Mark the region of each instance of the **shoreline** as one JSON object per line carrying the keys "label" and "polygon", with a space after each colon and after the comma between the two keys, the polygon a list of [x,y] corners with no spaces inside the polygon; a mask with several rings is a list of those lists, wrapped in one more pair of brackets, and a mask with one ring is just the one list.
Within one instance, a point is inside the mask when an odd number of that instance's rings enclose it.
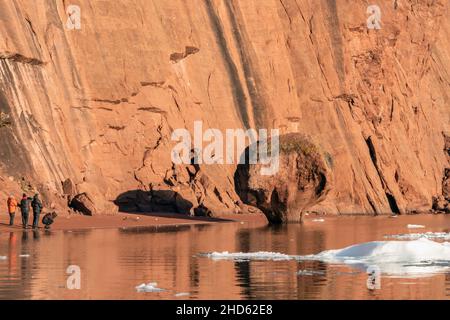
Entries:
{"label": "shoreline", "polygon": [[[211,225],[223,223],[249,223],[253,225],[268,225],[267,219],[263,216],[258,214],[227,214],[216,218],[202,217],[191,217],[178,214],[156,213],[139,214],[137,213],[119,213],[112,215],[104,215],[92,216],[74,215],[58,216],[49,231],[85,230],[96,229],[117,229],[159,227],[205,225]],[[14,222],[14,226],[9,226],[9,214],[0,214],[0,232],[11,232],[34,231],[31,227],[32,221],[32,213],[27,221],[29,226],[26,230],[22,228],[21,219],[21,214],[16,214]],[[42,221],[42,214],[39,220],[39,231],[45,231]]]}
{"label": "shoreline", "polygon": [[[253,226],[267,226],[269,223],[264,215],[247,213],[245,214],[225,214],[215,218],[203,217],[194,217],[177,214],[165,213],[125,213],[121,212],[113,215],[100,215],[94,216],[70,215],[58,216],[49,231],[87,230],[98,229],[120,229],[173,227],[183,226],[206,225],[213,225],[223,223],[247,223]],[[414,220],[415,217],[425,216],[432,217],[447,216],[444,214],[435,214],[424,212],[422,213],[393,216],[388,214],[375,216],[371,215],[310,215],[305,217],[301,223],[307,224],[320,225],[320,222],[331,222],[337,219],[369,217],[376,219],[398,220],[393,218],[398,218],[403,221]],[[14,226],[9,226],[9,214],[0,214],[0,232],[20,232],[25,230],[32,231],[32,214],[28,221],[29,229],[23,229],[21,223],[21,216],[19,212],[15,218]],[[42,214],[39,223],[39,231],[45,231],[44,227],[41,222],[42,218]]]}

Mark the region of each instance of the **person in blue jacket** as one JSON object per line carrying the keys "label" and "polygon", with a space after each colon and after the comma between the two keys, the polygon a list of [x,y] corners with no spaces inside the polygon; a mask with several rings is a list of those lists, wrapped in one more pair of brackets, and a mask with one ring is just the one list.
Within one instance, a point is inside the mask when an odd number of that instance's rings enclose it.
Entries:
{"label": "person in blue jacket", "polygon": [[43,207],[41,200],[39,198],[39,194],[35,194],[31,204],[33,211],[33,229],[39,228],[38,227],[39,221],[39,217]]}

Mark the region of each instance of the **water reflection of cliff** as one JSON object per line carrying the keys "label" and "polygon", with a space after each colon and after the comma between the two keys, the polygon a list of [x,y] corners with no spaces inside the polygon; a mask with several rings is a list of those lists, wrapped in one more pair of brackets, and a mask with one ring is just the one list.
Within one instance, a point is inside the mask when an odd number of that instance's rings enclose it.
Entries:
{"label": "water reflection of cliff", "polygon": [[[336,267],[317,262],[277,261],[215,261],[197,255],[202,252],[220,251],[241,252],[271,251],[292,254],[309,254],[382,238],[384,233],[399,233],[395,226],[387,226],[375,219],[355,220],[349,218],[319,224],[248,228],[244,225],[227,223],[210,226],[183,226],[160,229],[136,229],[48,232],[44,233],[22,232],[0,235],[0,255],[7,255],[7,260],[0,262],[0,298],[25,299],[57,298],[61,299],[90,298],[113,299],[173,299],[176,293],[189,292],[192,299],[396,299],[404,298],[421,299],[449,297],[450,284],[449,275],[440,275],[419,279],[382,279],[382,289],[378,291],[369,291],[366,286],[367,274],[357,273],[349,267]],[[67,290],[66,285],[67,275],[66,270],[69,265],[78,265],[81,269],[81,290]],[[169,290],[162,293],[136,293],[135,286],[145,282],[158,282],[158,287]],[[297,275],[298,270],[315,270],[314,275]],[[19,257],[24,254],[30,257]]]}

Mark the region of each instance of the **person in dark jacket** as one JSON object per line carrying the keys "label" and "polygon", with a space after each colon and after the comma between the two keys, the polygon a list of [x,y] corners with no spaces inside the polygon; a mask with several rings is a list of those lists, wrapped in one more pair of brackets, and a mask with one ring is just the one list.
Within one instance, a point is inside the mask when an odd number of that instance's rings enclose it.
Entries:
{"label": "person in dark jacket", "polygon": [[21,211],[23,228],[25,229],[27,228],[29,213],[30,202],[30,198],[24,193],[22,199],[20,203],[20,207]]}
{"label": "person in dark jacket", "polygon": [[53,224],[53,223],[57,216],[57,213],[55,212],[51,212],[53,213],[49,213],[45,214],[42,220],[42,223],[45,225],[45,229],[50,229],[50,225]]}
{"label": "person in dark jacket", "polygon": [[39,198],[39,194],[35,194],[31,204],[33,211],[33,229],[34,229],[38,228],[39,220],[39,216],[41,212],[43,207],[42,203]]}

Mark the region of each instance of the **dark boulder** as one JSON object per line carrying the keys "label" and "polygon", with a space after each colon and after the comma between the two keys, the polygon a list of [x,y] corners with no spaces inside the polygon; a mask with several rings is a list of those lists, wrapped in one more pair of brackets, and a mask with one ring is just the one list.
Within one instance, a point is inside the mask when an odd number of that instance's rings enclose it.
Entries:
{"label": "dark boulder", "polygon": [[323,151],[308,138],[300,134],[287,134],[280,137],[279,170],[271,175],[262,175],[261,170],[262,164],[247,164],[239,165],[235,175],[236,190],[244,203],[257,207],[265,214],[271,223],[297,222],[301,220],[302,212],[322,201],[330,189],[331,179],[331,172],[329,168],[332,164],[331,156]]}
{"label": "dark boulder", "polygon": [[71,208],[78,212],[82,213],[83,215],[92,216],[98,213],[94,203],[88,195],[87,193],[82,193],[77,195],[71,200],[71,201],[69,205],[70,207]]}

